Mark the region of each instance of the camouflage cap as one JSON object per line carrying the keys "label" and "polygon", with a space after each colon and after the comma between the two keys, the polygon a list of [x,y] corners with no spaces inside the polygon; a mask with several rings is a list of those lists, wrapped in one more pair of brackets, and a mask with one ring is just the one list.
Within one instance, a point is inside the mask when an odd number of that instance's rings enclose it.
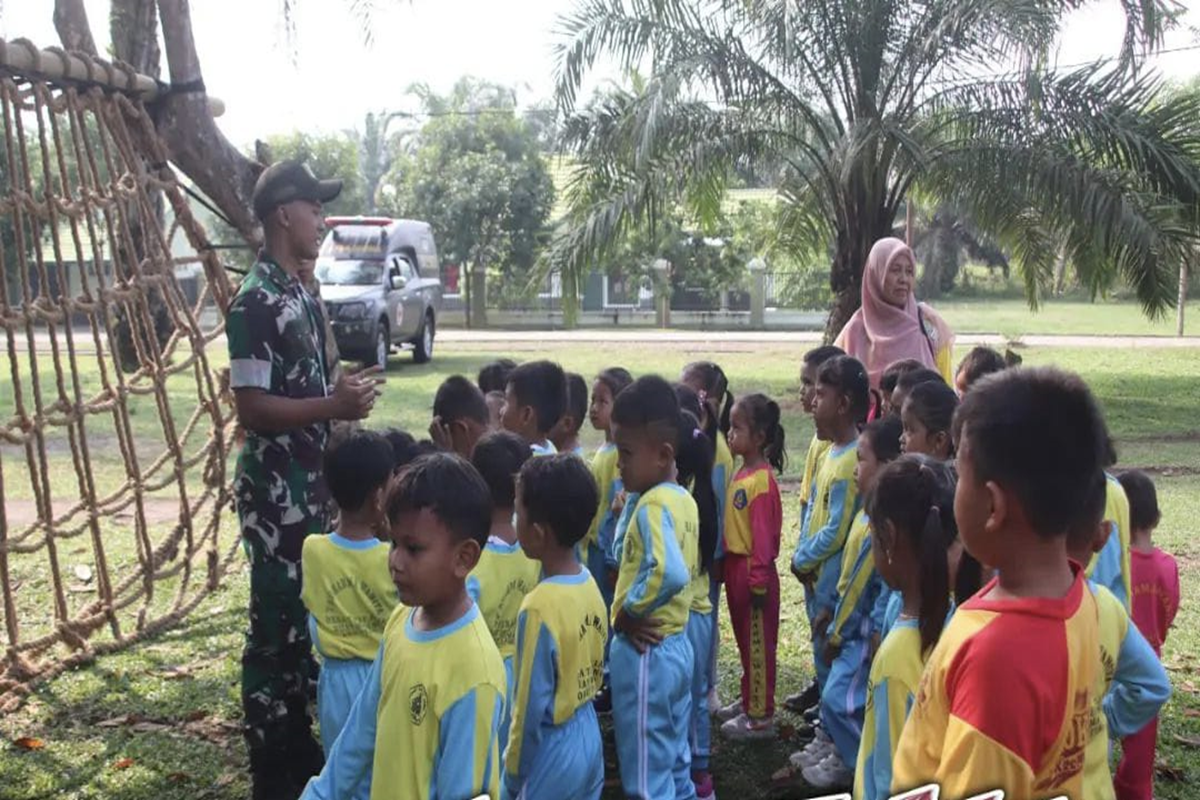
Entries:
{"label": "camouflage cap", "polygon": [[281,205],[298,200],[326,203],[335,199],[342,191],[343,181],[339,179],[318,180],[304,163],[292,160],[284,160],[272,164],[261,173],[255,185],[252,201],[254,213],[260,221]]}

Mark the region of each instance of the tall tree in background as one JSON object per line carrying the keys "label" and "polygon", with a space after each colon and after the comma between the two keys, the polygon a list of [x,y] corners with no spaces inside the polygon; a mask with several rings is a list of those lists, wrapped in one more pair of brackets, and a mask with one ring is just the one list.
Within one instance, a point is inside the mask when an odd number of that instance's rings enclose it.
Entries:
{"label": "tall tree in background", "polygon": [[484,268],[500,274],[502,293],[523,295],[546,234],[545,226],[554,202],[554,187],[535,132],[516,112],[512,91],[492,84],[462,78],[449,96],[437,96],[424,87],[415,88],[429,118],[416,138],[413,149],[398,157],[383,182],[384,208],[393,216],[425,219],[435,228],[443,261],[460,266],[464,276],[469,268]]}
{"label": "tall tree in background", "polygon": [[781,236],[795,254],[832,259],[830,285],[835,297],[826,333],[835,334],[859,304],[862,268],[873,242],[891,232],[898,211],[916,184],[960,207],[1013,256],[1033,305],[1063,241],[1087,285],[1099,289],[1120,273],[1149,313],[1158,314],[1174,301],[1175,269],[1196,233],[1194,209],[1200,196],[1200,99],[1193,93],[1166,107],[1154,103],[1159,84],[1145,71],[1132,69],[1141,53],[1159,46],[1175,6],[1168,0],[1122,0],[1128,21],[1123,59],[1105,70],[1096,67],[1060,72],[1043,68],[1065,15],[1085,0],[1013,2],[1002,0],[701,0],[580,0],[560,21],[557,94],[561,107],[572,112],[584,78],[599,59],[611,59],[627,70],[654,65],[646,86],[619,105],[603,104],[580,112],[588,133],[575,146],[611,153],[613,165],[575,178],[586,187],[572,202],[572,222],[556,240],[550,263],[563,270],[568,287],[624,230],[684,199],[698,218],[712,218],[732,175],[759,164],[784,165],[780,189],[786,205]]}
{"label": "tall tree in background", "polygon": [[293,159],[303,161],[319,179],[336,178],[343,180],[343,190],[335,200],[325,205],[323,211],[326,216],[351,215],[365,215],[369,213],[365,183],[365,178],[360,159],[359,143],[356,138],[344,133],[322,134],[309,134],[301,132],[294,132],[290,134],[271,136],[266,139],[267,146],[274,160]]}

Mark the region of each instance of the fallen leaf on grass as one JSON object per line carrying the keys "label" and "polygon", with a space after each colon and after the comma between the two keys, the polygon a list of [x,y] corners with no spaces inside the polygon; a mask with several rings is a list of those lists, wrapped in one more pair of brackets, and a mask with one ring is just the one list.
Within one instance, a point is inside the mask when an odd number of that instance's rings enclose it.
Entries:
{"label": "fallen leaf on grass", "polygon": [[169,782],[178,783],[190,780],[190,775],[183,772],[174,772],[167,775],[167,779]]}
{"label": "fallen leaf on grass", "polygon": [[216,788],[224,787],[234,782],[238,778],[235,774],[227,772],[218,777],[214,784]]}
{"label": "fallen leaf on grass", "polygon": [[171,729],[171,725],[148,721],[141,721],[135,723],[130,726],[131,731],[139,733],[150,733],[166,731]]}
{"label": "fallen leaf on grass", "polygon": [[1174,740],[1185,746],[1193,748],[1200,748],[1200,738],[1183,736],[1184,735],[1176,734],[1173,736]]}
{"label": "fallen leaf on grass", "polygon": [[112,767],[115,770],[124,770],[134,765],[134,761],[132,758],[126,757],[115,762]]}
{"label": "fallen leaf on grass", "polygon": [[35,751],[45,749],[45,743],[40,738],[32,737],[21,737],[12,742],[17,748],[26,751]]}
{"label": "fallen leaf on grass", "polygon": [[779,738],[783,741],[790,741],[796,736],[796,728],[792,725],[784,723],[778,726],[778,732]]}
{"label": "fallen leaf on grass", "polygon": [[1192,694],[1197,694],[1198,690],[1194,682],[1185,680],[1179,683],[1178,686],[1182,690]]}
{"label": "fallen leaf on grass", "polygon": [[1200,718],[1200,709],[1186,709],[1183,713],[1184,717],[1196,718]]}
{"label": "fallen leaf on grass", "polygon": [[193,722],[198,721],[207,717],[208,713],[201,709],[197,709],[188,714],[185,718],[185,722]]}
{"label": "fallen leaf on grass", "polygon": [[113,728],[120,727],[131,724],[134,720],[133,715],[128,714],[108,719],[96,723],[95,726],[99,728]]}
{"label": "fallen leaf on grass", "polygon": [[1166,780],[1176,782],[1180,782],[1184,780],[1184,774],[1183,769],[1161,762],[1155,765],[1155,772],[1157,777]]}

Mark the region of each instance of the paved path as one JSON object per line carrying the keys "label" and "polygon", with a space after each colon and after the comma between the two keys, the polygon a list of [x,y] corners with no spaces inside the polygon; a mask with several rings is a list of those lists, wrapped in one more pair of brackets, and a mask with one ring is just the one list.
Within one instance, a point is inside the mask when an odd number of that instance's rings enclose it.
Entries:
{"label": "paved path", "polygon": [[[822,339],[819,331],[752,331],[746,330],[714,331],[638,328],[595,328],[571,330],[471,330],[446,328],[438,331],[437,344],[460,350],[504,344],[522,345],[525,350],[542,344],[647,345],[661,344],[668,347],[710,346],[716,349],[745,349],[752,345],[810,345]],[[1018,338],[1021,345],[1032,347],[1133,348],[1183,348],[1200,349],[1200,337],[1067,335],[1028,335]],[[1001,335],[964,334],[957,337],[958,346],[990,345],[1002,347],[1009,341]],[[94,349],[90,331],[81,332],[75,339],[78,353],[91,353]],[[39,351],[50,352],[49,334],[39,332],[34,335]],[[14,339],[19,352],[25,352],[24,334],[18,334]],[[225,340],[221,337],[213,341],[213,346],[222,346]],[[0,352],[7,348],[0,336]],[[60,333],[60,346],[65,348],[65,342]]]}
{"label": "paved path", "polygon": [[[816,331],[791,332],[785,331],[713,331],[605,328],[597,329],[537,331],[523,330],[481,330],[443,329],[438,332],[438,345],[468,346],[507,343],[523,343],[660,344],[809,344],[821,341],[821,333]],[[1050,347],[1180,348],[1200,348],[1200,337],[1060,335],[1030,335],[1020,337],[1019,342],[1026,346]],[[957,336],[957,344],[970,346],[981,345],[1003,346],[1009,340],[999,335],[968,334]]]}

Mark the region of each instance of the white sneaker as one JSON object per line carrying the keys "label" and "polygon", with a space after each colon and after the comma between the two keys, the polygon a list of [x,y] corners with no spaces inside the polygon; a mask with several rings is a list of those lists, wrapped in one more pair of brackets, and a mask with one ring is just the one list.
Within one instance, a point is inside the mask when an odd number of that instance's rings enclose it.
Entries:
{"label": "white sneaker", "polygon": [[836,750],[831,742],[825,742],[814,740],[802,750],[792,754],[789,759],[794,768],[801,769],[817,765]]}
{"label": "white sneaker", "polygon": [[758,719],[751,718],[747,714],[743,713],[723,723],[720,729],[722,734],[729,738],[736,740],[769,739],[775,737],[775,729],[772,718]]}
{"label": "white sneaker", "polygon": [[742,702],[740,698],[727,705],[716,710],[715,715],[721,722],[726,722],[735,718],[743,713]]}
{"label": "white sneaker", "polygon": [[815,788],[825,790],[853,786],[854,774],[842,761],[835,749],[827,757],[817,764],[803,768],[802,773],[805,781]]}

